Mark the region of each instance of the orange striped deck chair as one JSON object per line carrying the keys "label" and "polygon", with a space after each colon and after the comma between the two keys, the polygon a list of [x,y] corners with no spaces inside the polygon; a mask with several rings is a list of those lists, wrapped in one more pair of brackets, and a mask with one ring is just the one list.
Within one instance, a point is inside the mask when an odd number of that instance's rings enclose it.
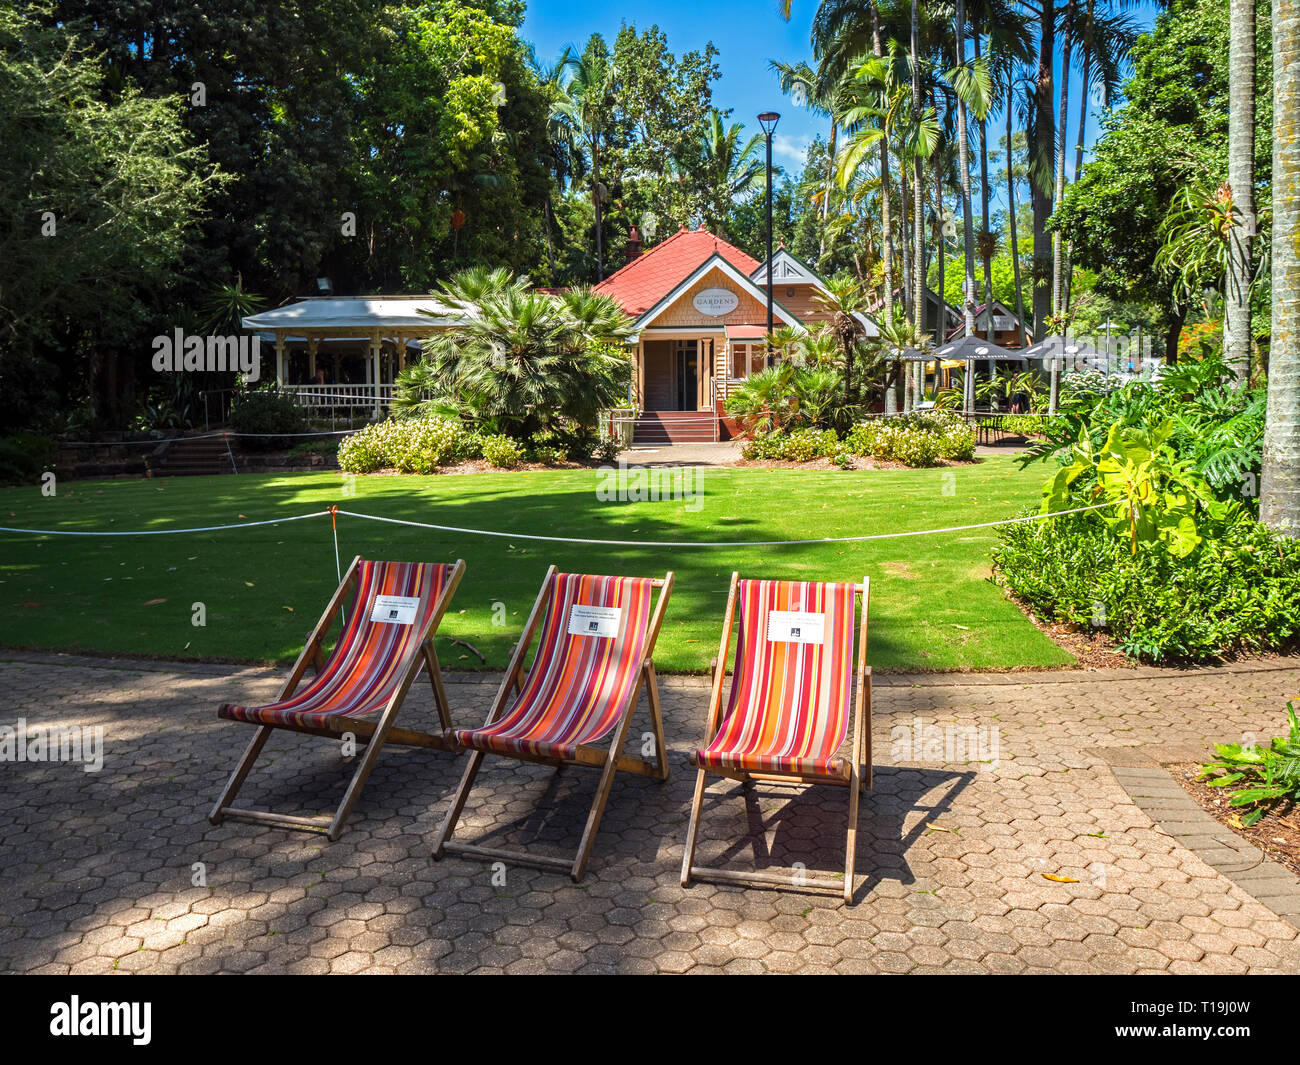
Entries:
{"label": "orange striped deck chair", "polygon": [[[277,702],[261,706],[224,704],[217,710],[220,718],[254,724],[259,728],[208,817],[216,825],[228,816],[286,827],[325,830],[330,840],[337,840],[384,743],[459,752],[452,738],[448,703],[434,646],[434,634],[466,569],[463,560],[452,564],[370,561],[356,557],[300,653]],[[275,728],[338,739],[349,733],[367,746],[334,816],[307,817],[236,808],[230,805]],[[422,666],[427,667],[441,727],[436,733],[396,727],[395,720],[410,687]],[[353,594],[337,643],[326,661],[322,644],[351,589]],[[298,690],[309,663],[317,668],[315,678]]]}
{"label": "orange striped deck chair", "polygon": [[[567,869],[574,881],[581,881],[617,769],[666,781],[668,773],[653,652],[673,583],[672,571],[663,579],[560,574],[551,566],[483,727],[454,732],[457,742],[472,752],[455,798],[441,828],[433,856],[439,860],[448,851],[476,857]],[[486,753],[557,767],[558,772],[568,765],[600,768],[602,772],[576,859],[570,860],[450,841]],[[647,693],[654,745],[653,762],[621,755],[643,686]],[[541,631],[532,665],[521,681],[524,659],[540,620]],[[606,749],[597,745],[612,732],[614,737]],[[661,590],[651,610],[656,587]]]}
{"label": "orange striped deck chair", "polygon": [[[859,793],[871,786],[870,669],[866,664],[869,581],[863,584],[743,580],[733,572],[718,658],[712,661],[713,679],[703,747],[691,755],[698,772],[681,874],[683,887],[694,878],[840,894],[849,903],[854,893],[856,831]],[[704,795],[710,774],[743,782],[814,783],[848,786],[849,800],[844,881],[761,871],[745,872],[695,866],[694,858]],[[721,700],[733,620],[739,613],[734,672],[725,715]],[[847,737],[851,699],[855,717],[850,758],[837,754]],[[863,601],[855,672],[853,647],[857,596]]]}

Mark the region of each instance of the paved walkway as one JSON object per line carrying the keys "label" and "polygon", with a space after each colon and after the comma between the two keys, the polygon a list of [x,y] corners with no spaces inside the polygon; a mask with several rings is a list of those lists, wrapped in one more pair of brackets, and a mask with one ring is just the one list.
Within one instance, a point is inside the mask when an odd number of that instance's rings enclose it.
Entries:
{"label": "paved walkway", "polygon": [[[214,717],[218,701],[269,699],[277,674],[261,669],[94,660],[0,652],[0,681],[8,697],[4,725],[104,727],[103,771],[68,763],[0,762],[0,971],[45,972],[657,972],[1275,972],[1300,970],[1298,931],[1161,829],[1132,802],[1109,767],[1137,746],[1167,762],[1204,749],[1206,739],[1278,732],[1286,699],[1300,692],[1300,659],[1183,673],[1158,670],[879,678],[876,689],[876,788],[862,806],[858,862],[863,879],[852,906],[821,896],[677,882],[693,778],[685,759],[700,730],[706,687],[698,677],[662,680],[673,777],[666,785],[631,777],[617,779],[586,881],[576,886],[556,873],[513,867],[500,884],[484,864],[455,857],[433,864],[429,845],[464,763],[445,754],[386,751],[341,840],[230,821],[214,829],[204,817],[252,730]],[[804,793],[712,785],[699,859],[740,868],[805,861],[810,872],[833,872],[840,865],[845,794],[836,788]],[[468,804],[462,836],[571,854],[596,775],[489,761]],[[334,806],[350,771],[332,742],[280,735],[246,786],[241,803],[316,814]],[[492,678],[461,675],[449,685],[457,721],[479,721],[493,689]],[[410,724],[433,718],[426,686],[407,707]],[[984,740],[973,754],[952,744]]]}

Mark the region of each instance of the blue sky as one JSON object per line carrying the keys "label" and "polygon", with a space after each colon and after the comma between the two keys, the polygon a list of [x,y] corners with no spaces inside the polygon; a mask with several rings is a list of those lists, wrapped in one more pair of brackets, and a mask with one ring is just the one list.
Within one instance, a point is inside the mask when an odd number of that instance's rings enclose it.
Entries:
{"label": "blue sky", "polygon": [[[794,0],[790,22],[782,20],[775,0],[744,3],[740,0],[646,0],[640,4],[619,6],[593,0],[530,0],[523,31],[543,61],[552,62],[567,44],[580,48],[592,32],[600,32],[611,44],[624,21],[642,30],[656,23],[667,35],[669,47],[677,54],[702,47],[711,40],[721,53],[717,60],[723,74],[715,86],[715,104],[733,110],[733,117],[757,132],[756,113],[771,108],[783,115],[774,138],[774,160],[794,172],[801,166],[804,149],[815,135],[827,133],[827,121],[797,107],[782,94],[767,61],[774,58],[790,61],[811,58],[809,32],[816,5],[812,0]],[[1144,29],[1154,22],[1154,7],[1142,2],[1131,14]],[[1076,74],[1071,94],[1071,130],[1077,121],[1079,99]],[[1095,115],[1090,117],[1085,143],[1090,143],[1098,135]],[[998,136],[995,114],[990,143],[996,144]]]}

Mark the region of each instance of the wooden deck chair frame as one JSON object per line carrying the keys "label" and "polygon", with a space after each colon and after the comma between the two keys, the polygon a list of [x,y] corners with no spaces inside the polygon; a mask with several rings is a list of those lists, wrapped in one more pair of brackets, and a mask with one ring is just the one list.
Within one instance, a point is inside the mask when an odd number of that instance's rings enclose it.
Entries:
{"label": "wooden deck chair frame", "polygon": [[[830,894],[842,894],[844,902],[851,902],[855,889],[855,861],[859,795],[872,786],[871,717],[871,669],[866,663],[868,628],[869,578],[864,578],[854,595],[861,598],[862,614],[860,622],[853,732],[851,738],[851,753],[842,776],[723,769],[718,767],[699,767],[689,821],[680,881],[684,888],[694,879]],[[743,782],[748,788],[754,781],[787,784],[825,784],[847,786],[849,793],[844,882],[829,878],[802,878],[757,870],[751,873],[694,865],[694,857],[709,774]],[[722,722],[722,698],[740,574],[733,571],[718,657],[711,661],[712,683],[703,747],[709,746]]]}
{"label": "wooden deck chair frame", "polygon": [[[663,579],[651,579],[651,587],[661,589],[649,621],[644,655],[637,681],[620,712],[607,750],[595,745],[579,745],[571,758],[565,759],[511,753],[491,752],[503,757],[553,766],[560,772],[568,765],[602,769],[601,776],[574,861],[518,851],[451,841],[470,790],[488,752],[470,749],[470,757],[454,800],[442,824],[433,853],[434,860],[441,860],[447,851],[468,856],[568,871],[574,883],[582,879],[617,770],[667,781],[669,775],[656,674],[653,663],[653,653],[675,577],[670,570]],[[493,724],[506,710],[511,692],[522,690],[522,670],[527,651],[544,614],[558,570],[553,564],[548,570],[483,727]],[[646,761],[621,754],[643,687],[647,694],[655,747],[655,761]]]}
{"label": "wooden deck chair frame", "polygon": [[[467,568],[463,560],[457,560],[442,590],[423,637],[408,653],[397,688],[375,721],[341,715],[326,718],[320,727],[261,723],[208,817],[215,826],[228,817],[283,827],[323,831],[331,841],[337,840],[385,743],[458,752],[458,746],[448,737],[452,725],[447,697],[433,641],[442,618]],[[337,739],[350,732],[365,744],[365,750],[334,816],[296,816],[230,806],[270,736],[277,729]],[[357,579],[357,569],[362,559],[356,556],[310,635],[276,702],[293,696],[310,663],[318,674],[325,665],[323,641]],[[395,726],[395,719],[421,667],[427,667],[442,731],[436,734]]]}

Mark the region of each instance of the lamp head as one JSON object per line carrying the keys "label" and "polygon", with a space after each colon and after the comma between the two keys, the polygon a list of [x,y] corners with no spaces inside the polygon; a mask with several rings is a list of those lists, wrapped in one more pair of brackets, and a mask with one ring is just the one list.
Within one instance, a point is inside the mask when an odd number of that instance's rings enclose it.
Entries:
{"label": "lamp head", "polygon": [[776,112],[768,111],[759,114],[757,117],[758,121],[766,136],[770,137],[773,133],[777,125],[780,118],[780,114]]}

